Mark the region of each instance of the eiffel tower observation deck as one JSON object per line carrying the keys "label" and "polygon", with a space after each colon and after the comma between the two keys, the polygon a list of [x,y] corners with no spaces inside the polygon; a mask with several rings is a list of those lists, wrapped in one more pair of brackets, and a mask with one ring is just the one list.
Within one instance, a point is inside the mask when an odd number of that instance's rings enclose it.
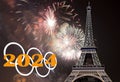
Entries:
{"label": "eiffel tower observation deck", "polygon": [[72,71],[68,77],[66,78],[65,82],[112,82],[108,75],[106,74],[104,66],[102,66],[98,57],[97,53],[97,49],[94,42],[93,33],[92,23],[91,10],[90,2],[89,1],[87,8],[86,7],[87,14],[86,19],[85,34],[85,40],[83,48],[81,48],[81,50],[82,52],[78,62],[77,61],[76,65],[73,66]]}

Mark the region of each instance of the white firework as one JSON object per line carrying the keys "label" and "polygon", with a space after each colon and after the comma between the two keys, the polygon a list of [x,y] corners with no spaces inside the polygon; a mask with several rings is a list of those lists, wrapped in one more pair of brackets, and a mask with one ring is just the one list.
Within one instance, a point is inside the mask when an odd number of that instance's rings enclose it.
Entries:
{"label": "white firework", "polygon": [[45,13],[44,20],[45,18],[44,23],[44,29],[46,34],[51,35],[55,32],[54,31],[56,28],[57,23],[56,22],[56,18],[54,13],[54,9],[53,11],[49,6]]}
{"label": "white firework", "polygon": [[84,38],[84,34],[82,30],[74,27],[72,27],[68,24],[67,23],[63,23],[60,27],[62,28],[60,30],[54,38],[51,46],[54,51],[57,52],[58,56],[60,56],[64,58],[66,59],[64,60],[71,60],[75,59],[75,60],[79,58],[81,53],[80,49],[81,49],[82,46],[83,48]]}

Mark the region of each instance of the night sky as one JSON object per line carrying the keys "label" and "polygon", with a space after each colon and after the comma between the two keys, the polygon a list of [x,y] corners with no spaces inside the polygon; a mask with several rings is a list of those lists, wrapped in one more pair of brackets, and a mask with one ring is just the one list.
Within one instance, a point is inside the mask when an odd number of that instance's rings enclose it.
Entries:
{"label": "night sky", "polygon": [[[107,73],[112,80],[114,82],[120,82],[119,77],[120,77],[119,72],[120,74],[120,67],[119,60],[120,62],[119,56],[120,58],[119,51],[119,43],[120,45],[119,36],[120,38],[119,34],[120,30],[119,32],[119,4],[114,0],[90,0],[91,1],[92,9],[92,19],[94,35],[95,43],[97,47],[97,52],[101,62],[105,67],[105,69]],[[4,34],[5,34],[3,30],[1,29],[3,28],[2,25],[4,24],[0,24],[0,59],[0,80],[3,82],[12,82],[10,78],[8,78],[13,76],[11,75],[14,75],[12,71],[15,69],[10,69],[8,70],[7,68],[3,68],[3,63],[4,61],[2,55],[3,57],[3,49],[7,42],[9,42]],[[85,24],[86,12],[86,8],[88,1],[88,0],[72,0],[72,3],[70,3],[76,11],[78,14],[79,12],[80,21],[82,26],[81,26],[84,30]],[[3,17],[1,15],[8,11],[9,7],[6,3],[1,0],[0,3],[0,23],[1,23],[3,19],[5,21]],[[71,70],[68,66],[64,66],[67,67],[63,69],[67,70],[65,69],[70,69],[67,72],[67,74],[69,74]],[[60,0],[52,0],[55,1],[62,1]],[[9,72],[10,70],[12,72]],[[9,15],[8,18],[9,20]],[[6,22],[8,22],[7,20]],[[65,72],[67,71],[63,71]],[[9,76],[8,74],[9,73]]]}

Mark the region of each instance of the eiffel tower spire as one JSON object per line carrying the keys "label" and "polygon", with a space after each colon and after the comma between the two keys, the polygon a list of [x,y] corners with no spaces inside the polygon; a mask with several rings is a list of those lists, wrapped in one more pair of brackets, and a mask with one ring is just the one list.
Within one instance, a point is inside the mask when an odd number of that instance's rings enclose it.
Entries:
{"label": "eiffel tower spire", "polygon": [[95,48],[94,40],[93,35],[92,22],[91,13],[91,9],[90,2],[88,2],[88,5],[86,9],[87,9],[87,15],[86,20],[85,33],[85,37],[84,48]]}
{"label": "eiffel tower spire", "polygon": [[101,64],[98,57],[96,50],[97,49],[95,45],[93,35],[92,22],[91,9],[90,2],[88,2],[88,5],[86,9],[87,14],[86,19],[85,34],[85,40],[83,48],[81,49],[82,51],[81,56],[77,64],[79,66],[83,66],[89,63],[89,65],[97,66],[101,66]]}

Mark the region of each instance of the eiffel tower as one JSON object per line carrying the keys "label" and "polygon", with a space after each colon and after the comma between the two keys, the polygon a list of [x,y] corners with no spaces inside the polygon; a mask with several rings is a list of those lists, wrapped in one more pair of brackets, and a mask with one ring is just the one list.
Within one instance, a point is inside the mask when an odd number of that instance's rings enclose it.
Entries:
{"label": "eiffel tower", "polygon": [[91,9],[90,2],[89,2],[86,10],[87,10],[86,24],[85,33],[85,38],[84,47],[82,48],[81,49],[82,52],[79,60],[76,64],[77,65],[73,66],[72,71],[68,77],[66,78],[65,82],[112,82],[112,81],[106,73],[105,70],[104,66],[102,66],[99,60],[96,50],[97,49],[95,45],[93,37],[92,22],[91,13]]}

